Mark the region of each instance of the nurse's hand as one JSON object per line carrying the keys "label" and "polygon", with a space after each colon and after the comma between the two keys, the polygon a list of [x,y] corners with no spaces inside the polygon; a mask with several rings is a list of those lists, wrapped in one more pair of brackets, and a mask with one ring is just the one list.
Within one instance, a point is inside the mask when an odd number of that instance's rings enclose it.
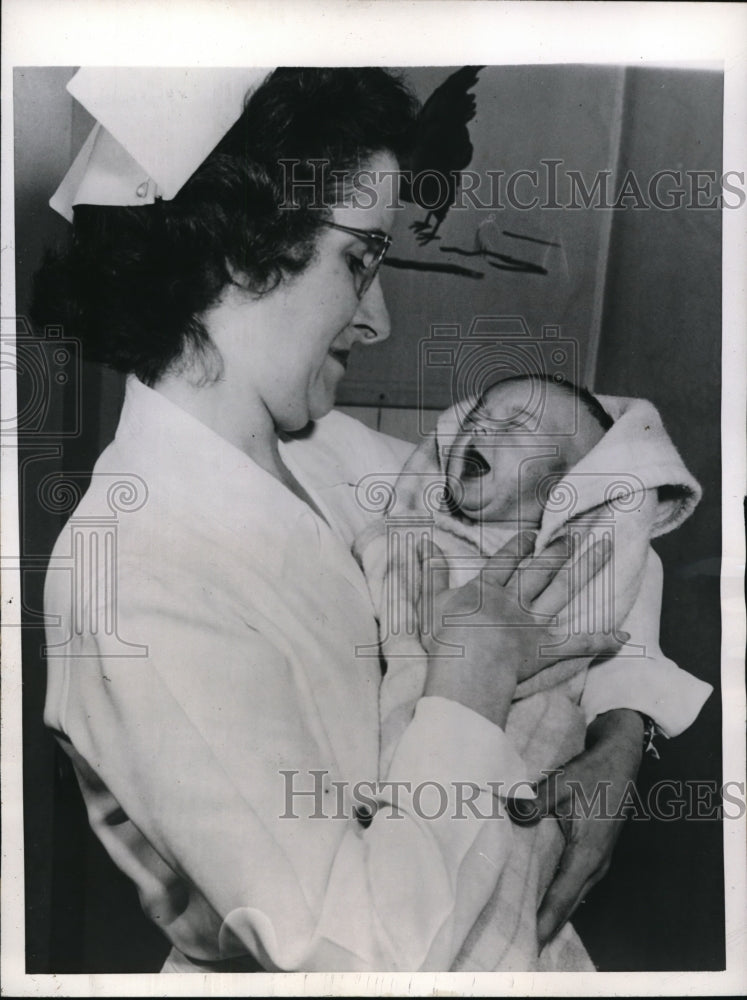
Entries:
{"label": "nurse's hand", "polygon": [[[535,806],[538,815],[556,814],[566,838],[566,845],[553,880],[546,892],[539,910],[537,928],[540,948],[552,939],[569,919],[590,890],[609,870],[612,852],[624,822],[621,807],[634,784],[641,763],[643,742],[643,722],[638,712],[617,708],[594,719],[587,732],[586,749],[557,772],[539,784]],[[598,806],[590,811],[581,807],[580,792],[588,803],[598,802]],[[596,798],[601,787],[604,793],[602,798]]]}
{"label": "nurse's hand", "polygon": [[[530,556],[533,540],[531,533],[522,532],[485,564],[479,575],[460,588],[448,589],[448,563],[435,544],[423,556],[420,619],[421,642],[429,657],[425,694],[452,698],[504,727],[517,682],[528,678],[556,660],[547,651],[567,637],[569,609],[585,595],[611,555],[605,542],[592,546],[587,555],[569,564],[565,540],[559,540],[544,551],[549,558],[532,563]],[[623,641],[618,635],[598,633],[585,636],[584,652],[591,656],[615,653]],[[563,656],[580,654],[567,652],[563,643]]]}

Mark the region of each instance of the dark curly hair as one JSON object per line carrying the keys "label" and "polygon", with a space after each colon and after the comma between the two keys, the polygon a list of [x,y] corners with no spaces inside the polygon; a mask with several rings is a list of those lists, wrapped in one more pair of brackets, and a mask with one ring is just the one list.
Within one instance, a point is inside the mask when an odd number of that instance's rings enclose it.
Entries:
{"label": "dark curly hair", "polygon": [[259,297],[274,288],[284,279],[302,271],[314,258],[316,242],[341,172],[358,170],[376,152],[389,151],[400,161],[406,159],[418,102],[397,77],[379,68],[283,69],[275,70],[247,101],[241,117],[173,199],[141,207],[75,206],[72,242],[66,252],[49,255],[35,277],[32,313],[36,325],[63,324],[70,335],[80,337],[87,357],[152,383],[189,351],[206,354],[211,342],[200,317],[238,272],[243,286]]}

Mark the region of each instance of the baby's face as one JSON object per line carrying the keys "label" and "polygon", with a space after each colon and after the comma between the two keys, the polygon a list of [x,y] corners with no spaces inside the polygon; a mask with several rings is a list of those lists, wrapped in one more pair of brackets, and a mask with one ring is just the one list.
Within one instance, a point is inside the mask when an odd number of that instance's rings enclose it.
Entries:
{"label": "baby's face", "polygon": [[449,450],[447,461],[447,476],[458,479],[459,511],[473,520],[518,522],[525,527],[537,527],[540,522],[548,487],[579,461],[604,436],[604,430],[585,405],[566,389],[543,382],[518,381],[495,385],[485,393],[480,404],[470,416],[463,433]]}

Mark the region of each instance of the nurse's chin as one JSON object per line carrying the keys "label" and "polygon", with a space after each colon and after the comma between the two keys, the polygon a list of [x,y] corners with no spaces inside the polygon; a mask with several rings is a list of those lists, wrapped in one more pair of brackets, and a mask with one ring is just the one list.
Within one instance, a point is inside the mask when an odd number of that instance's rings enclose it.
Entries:
{"label": "nurse's chin", "polygon": [[309,400],[303,408],[297,407],[294,412],[284,414],[282,418],[275,421],[276,430],[280,433],[297,436],[313,429],[314,422],[319,420],[327,415],[333,410],[335,403],[335,387],[321,394],[316,394],[316,398]]}
{"label": "nurse's chin", "polygon": [[[313,401],[308,407],[307,422],[312,424],[328,415],[334,409],[335,403],[335,392],[334,390],[326,394],[326,398]],[[304,428],[298,428],[299,431]]]}

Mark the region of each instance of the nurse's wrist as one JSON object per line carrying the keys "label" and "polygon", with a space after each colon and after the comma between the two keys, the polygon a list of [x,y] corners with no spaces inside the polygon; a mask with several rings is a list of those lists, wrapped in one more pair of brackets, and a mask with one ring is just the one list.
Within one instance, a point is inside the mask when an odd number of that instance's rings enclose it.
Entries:
{"label": "nurse's wrist", "polygon": [[481,715],[504,729],[516,685],[515,678],[500,671],[494,666],[488,671],[472,668],[462,660],[450,657],[430,657],[424,691],[424,696],[438,696],[457,702]]}

